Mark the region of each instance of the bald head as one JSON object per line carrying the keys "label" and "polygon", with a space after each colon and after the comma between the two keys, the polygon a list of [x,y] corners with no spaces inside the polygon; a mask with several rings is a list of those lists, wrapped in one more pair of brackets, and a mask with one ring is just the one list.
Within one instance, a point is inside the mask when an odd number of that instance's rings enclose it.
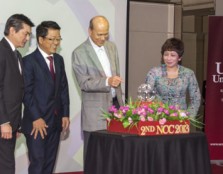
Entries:
{"label": "bald head", "polygon": [[93,30],[95,26],[96,27],[98,25],[107,25],[109,28],[109,23],[107,19],[105,18],[107,17],[101,16],[97,16],[93,17],[90,21],[89,25],[89,29]]}
{"label": "bald head", "polygon": [[89,35],[90,37],[95,44],[100,47],[104,45],[105,41],[108,39],[109,33],[109,23],[107,19],[103,16],[97,16],[93,17],[90,21],[89,26],[89,31],[88,29]]}

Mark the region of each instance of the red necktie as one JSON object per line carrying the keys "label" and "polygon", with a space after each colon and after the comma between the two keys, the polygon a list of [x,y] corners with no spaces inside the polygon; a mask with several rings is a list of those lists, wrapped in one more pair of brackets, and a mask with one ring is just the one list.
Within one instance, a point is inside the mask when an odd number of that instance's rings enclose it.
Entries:
{"label": "red necktie", "polygon": [[[53,57],[51,56],[49,56],[47,57],[50,62],[50,72],[53,80],[55,81],[55,73],[54,68]],[[55,115],[57,115],[57,109],[55,109],[54,112]]]}
{"label": "red necktie", "polygon": [[54,68],[53,57],[52,56],[48,56],[50,57],[46,57],[49,59],[50,63],[50,72],[53,79],[55,82],[55,73]]}

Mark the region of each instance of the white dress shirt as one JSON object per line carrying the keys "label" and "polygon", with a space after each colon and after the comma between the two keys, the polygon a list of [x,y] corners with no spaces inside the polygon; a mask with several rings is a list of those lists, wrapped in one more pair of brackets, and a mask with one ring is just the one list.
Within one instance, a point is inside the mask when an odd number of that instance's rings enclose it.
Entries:
{"label": "white dress shirt", "polygon": [[[40,52],[44,58],[44,59],[46,62],[49,69],[50,71],[50,60],[46,57],[52,56],[53,58],[53,54],[50,55],[46,54],[38,45],[38,48]],[[54,61],[53,60],[54,71],[56,74],[55,65]]]}
{"label": "white dress shirt", "polygon": [[[110,62],[105,50],[104,46],[99,47],[92,41],[90,37],[89,38],[89,39],[95,51],[100,62],[107,77],[106,82],[106,86],[109,86],[108,82],[108,78],[111,77],[112,77],[111,66],[110,67]],[[116,90],[112,87],[111,86],[111,91],[112,97],[115,97],[116,96],[115,91]]]}

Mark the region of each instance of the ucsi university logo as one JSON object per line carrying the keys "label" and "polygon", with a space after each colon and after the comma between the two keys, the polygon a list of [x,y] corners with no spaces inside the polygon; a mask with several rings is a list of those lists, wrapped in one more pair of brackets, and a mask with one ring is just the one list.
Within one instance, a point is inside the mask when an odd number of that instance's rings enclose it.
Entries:
{"label": "ucsi university logo", "polygon": [[216,83],[223,83],[223,66],[221,66],[221,62],[216,62],[216,70],[217,74],[216,75],[212,75],[213,77],[213,82]]}

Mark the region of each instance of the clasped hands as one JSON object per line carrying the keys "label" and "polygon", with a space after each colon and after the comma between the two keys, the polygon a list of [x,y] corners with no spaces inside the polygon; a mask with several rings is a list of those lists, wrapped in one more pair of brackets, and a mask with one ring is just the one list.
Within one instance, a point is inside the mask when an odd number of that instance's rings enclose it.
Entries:
{"label": "clasped hands", "polygon": [[112,87],[118,87],[119,86],[121,82],[123,82],[121,78],[122,77],[116,76],[111,76],[113,77],[109,77],[108,80],[108,84]]}

